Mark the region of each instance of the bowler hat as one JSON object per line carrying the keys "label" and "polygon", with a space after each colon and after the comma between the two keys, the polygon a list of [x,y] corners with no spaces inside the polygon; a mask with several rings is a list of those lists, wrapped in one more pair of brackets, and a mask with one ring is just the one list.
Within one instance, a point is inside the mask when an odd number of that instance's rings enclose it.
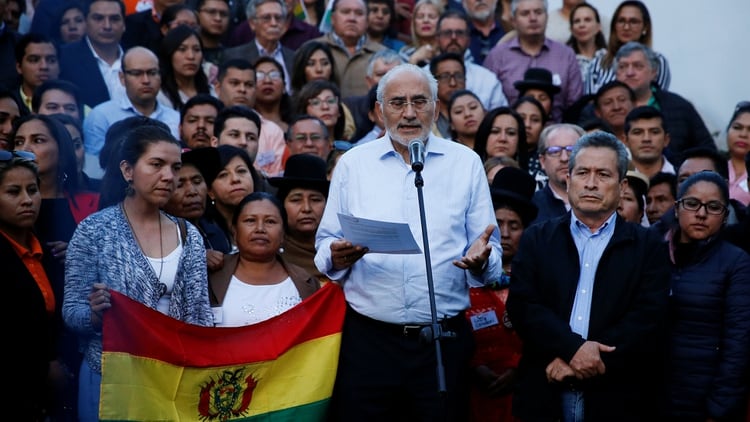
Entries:
{"label": "bowler hat", "polygon": [[520,93],[532,88],[540,89],[546,92],[551,96],[560,92],[561,88],[553,83],[553,77],[551,72],[544,68],[528,68],[525,72],[522,80],[514,82],[514,86]]}
{"label": "bowler hat", "polygon": [[503,167],[496,174],[492,181],[490,189],[494,208],[497,209],[504,205],[508,206],[518,213],[525,227],[527,227],[536,217],[538,213],[538,207],[532,202],[532,198],[536,189],[536,180],[527,172],[521,169],[513,167]]}
{"label": "bowler hat", "polygon": [[[330,183],[327,178],[327,166],[325,161],[321,158],[315,155],[303,153],[304,154],[294,154],[287,159],[284,172],[283,177],[273,177],[268,180],[271,185],[279,189],[278,193],[286,196],[289,190],[296,188],[300,188],[311,189],[319,191],[327,197]],[[279,195],[280,200],[285,198]]]}
{"label": "bowler hat", "polygon": [[209,188],[221,169],[220,158],[218,151],[215,147],[203,147],[189,150],[182,153],[181,160],[183,165],[192,165],[196,167],[204,178],[206,184]]}

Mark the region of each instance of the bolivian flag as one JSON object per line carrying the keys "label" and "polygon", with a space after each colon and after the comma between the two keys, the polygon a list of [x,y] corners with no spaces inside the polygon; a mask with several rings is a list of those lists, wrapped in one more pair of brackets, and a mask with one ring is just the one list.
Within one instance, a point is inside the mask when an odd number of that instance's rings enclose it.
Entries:
{"label": "bolivian flag", "polygon": [[324,419],[336,374],[345,306],[341,287],[328,282],[323,288],[287,312],[256,325],[233,328],[198,327],[175,320],[115,292],[112,296],[112,308],[105,313],[103,332],[102,378],[100,409],[100,419],[106,421],[312,421]]}

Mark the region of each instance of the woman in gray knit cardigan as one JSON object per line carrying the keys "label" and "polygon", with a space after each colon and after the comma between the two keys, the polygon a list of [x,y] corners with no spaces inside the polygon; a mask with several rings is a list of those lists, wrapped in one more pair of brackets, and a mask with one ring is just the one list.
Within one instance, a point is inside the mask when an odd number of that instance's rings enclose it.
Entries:
{"label": "woman in gray knit cardigan", "polygon": [[174,318],[197,325],[214,326],[207,288],[206,254],[199,231],[190,224],[164,213],[160,209],[168,200],[175,186],[176,174],[180,167],[181,153],[179,144],[169,133],[158,127],[148,125],[136,128],[127,134],[108,165],[102,184],[102,209],[80,222],[69,244],[66,262],[63,314],[66,324],[76,331],[85,350],[85,358],[80,368],[79,417],[81,421],[98,420],[99,390],[101,382],[102,314],[111,307],[109,290],[114,290]]}

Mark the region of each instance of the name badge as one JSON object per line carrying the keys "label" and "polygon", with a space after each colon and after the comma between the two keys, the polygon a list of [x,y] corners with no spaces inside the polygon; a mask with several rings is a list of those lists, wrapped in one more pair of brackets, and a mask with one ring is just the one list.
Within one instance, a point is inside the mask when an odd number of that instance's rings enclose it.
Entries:
{"label": "name badge", "polygon": [[474,315],[470,318],[473,330],[475,331],[492,326],[500,324],[496,312],[493,310],[491,310],[480,314]]}
{"label": "name badge", "polygon": [[222,323],[223,319],[223,312],[222,307],[211,307],[212,310],[214,322],[215,325],[220,324]]}

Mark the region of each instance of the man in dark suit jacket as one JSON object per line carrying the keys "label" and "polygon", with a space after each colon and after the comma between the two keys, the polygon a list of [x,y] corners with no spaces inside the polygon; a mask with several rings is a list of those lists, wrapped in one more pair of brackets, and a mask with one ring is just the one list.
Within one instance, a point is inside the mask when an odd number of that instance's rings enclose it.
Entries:
{"label": "man in dark suit jacket", "polygon": [[15,67],[16,60],[15,51],[15,47],[20,38],[19,34],[11,29],[7,25],[3,25],[0,29],[0,87],[10,90],[18,85],[19,77]]}
{"label": "man in dark suit jacket", "polygon": [[240,58],[247,60],[254,64],[257,58],[261,56],[270,56],[280,63],[284,69],[285,87],[287,93],[291,94],[291,72],[293,68],[294,51],[283,46],[280,42],[286,20],[287,8],[282,0],[251,0],[247,7],[248,21],[255,34],[255,39],[243,45],[224,50],[224,60]]}
{"label": "man in dark suit jacket", "polygon": [[91,108],[110,99],[110,90],[104,76],[100,70],[100,63],[111,69],[112,76],[109,80],[113,90],[121,89],[124,96],[124,90],[119,83],[119,61],[122,56],[123,52],[119,44],[125,30],[125,8],[123,2],[116,0],[95,0],[87,4],[85,12],[86,18],[86,36],[80,41],[62,46],[60,52],[60,78],[72,82],[80,89],[82,101]]}
{"label": "man in dark suit jacket", "polygon": [[616,212],[626,180],[628,158],[625,146],[612,135],[604,132],[595,132],[579,138],[570,157],[568,189],[571,213],[530,227],[525,231],[512,265],[510,289],[507,305],[508,316],[524,344],[513,401],[513,414],[524,421],[559,421],[564,414],[588,421],[638,421],[655,420],[663,353],[661,340],[664,336],[670,278],[667,248],[654,232],[622,219]]}

